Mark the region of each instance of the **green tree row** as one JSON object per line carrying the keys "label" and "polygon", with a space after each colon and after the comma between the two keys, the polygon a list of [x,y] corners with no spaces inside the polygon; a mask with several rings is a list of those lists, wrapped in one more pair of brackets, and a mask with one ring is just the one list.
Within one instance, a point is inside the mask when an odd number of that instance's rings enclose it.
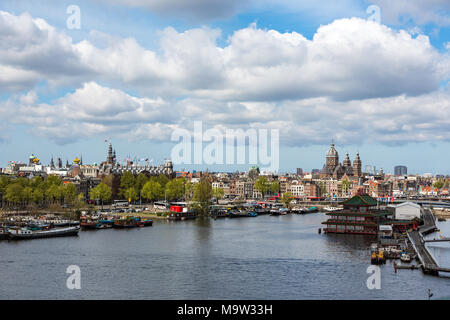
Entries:
{"label": "green tree row", "polygon": [[0,193],[2,196],[2,204],[11,207],[25,207],[31,205],[35,205],[43,207],[55,203],[71,205],[83,199],[83,195],[78,193],[75,185],[71,183],[63,183],[61,179],[57,176],[50,176],[45,179],[39,176],[29,179],[22,177],[17,178],[2,176],[0,179]]}

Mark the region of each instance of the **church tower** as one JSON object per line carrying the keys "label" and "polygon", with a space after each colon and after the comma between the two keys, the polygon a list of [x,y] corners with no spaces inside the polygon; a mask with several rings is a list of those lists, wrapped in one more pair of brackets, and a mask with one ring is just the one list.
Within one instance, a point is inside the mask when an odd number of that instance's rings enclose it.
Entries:
{"label": "church tower", "polygon": [[339,164],[339,158],[338,153],[335,148],[333,141],[330,146],[330,148],[326,156],[326,166],[331,174]]}
{"label": "church tower", "polygon": [[362,163],[359,156],[359,151],[356,155],[356,157],[353,163],[353,171],[354,175],[360,177],[362,174]]}
{"label": "church tower", "polygon": [[113,164],[113,154],[112,145],[110,142],[108,148],[108,153],[106,162],[109,164]]}
{"label": "church tower", "polygon": [[343,166],[346,167],[351,167],[351,161],[349,157],[349,155],[347,152],[346,155],[344,162],[343,160]]}

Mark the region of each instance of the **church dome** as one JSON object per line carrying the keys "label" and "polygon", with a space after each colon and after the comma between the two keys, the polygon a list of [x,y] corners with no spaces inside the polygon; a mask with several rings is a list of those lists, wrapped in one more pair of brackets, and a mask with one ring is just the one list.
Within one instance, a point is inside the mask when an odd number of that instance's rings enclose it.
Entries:
{"label": "church dome", "polygon": [[335,148],[334,145],[334,143],[332,143],[328,152],[327,153],[327,157],[338,157],[338,153]]}

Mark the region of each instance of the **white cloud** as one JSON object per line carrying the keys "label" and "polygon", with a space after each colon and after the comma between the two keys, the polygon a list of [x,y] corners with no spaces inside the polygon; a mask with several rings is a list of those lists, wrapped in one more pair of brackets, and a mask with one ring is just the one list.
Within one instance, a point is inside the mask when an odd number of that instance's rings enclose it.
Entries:
{"label": "white cloud", "polygon": [[[161,32],[161,48],[154,51],[143,48],[134,38],[110,39],[101,46],[86,40],[77,43],[42,20],[26,15],[16,16],[2,12],[0,16],[0,72],[0,83],[5,91],[28,92],[0,103],[0,115],[11,122],[30,125],[32,132],[62,143],[99,135],[119,135],[132,139],[168,140],[172,131],[177,128],[191,128],[194,120],[203,120],[206,127],[255,128],[279,128],[283,143],[299,145],[317,142],[327,142],[331,136],[348,143],[369,139],[385,143],[416,141],[449,140],[450,111],[448,90],[439,91],[440,84],[449,77],[450,66],[448,54],[441,54],[431,46],[428,37],[421,35],[413,36],[407,31],[395,31],[383,25],[360,19],[342,19],[320,27],[310,41],[297,32],[288,33],[259,29],[253,24],[232,34],[223,48],[217,45],[220,29],[199,28],[178,32],[170,27]],[[77,89],[49,103],[40,103],[34,87],[42,80],[57,88],[69,84]]]}
{"label": "white cloud", "polygon": [[0,105],[0,115],[14,123],[27,124],[31,126],[33,134],[47,137],[59,143],[64,143],[100,135],[113,135],[134,140],[146,139],[160,141],[169,141],[171,132],[178,128],[192,130],[193,121],[201,120],[205,129],[216,128],[224,132],[224,128],[241,129],[256,128],[279,129],[282,143],[286,145],[303,145],[328,142],[330,137],[334,137],[343,144],[360,143],[365,141],[389,144],[423,141],[450,141],[450,93],[448,89],[414,97],[401,96],[347,101],[333,101],[327,98],[316,98],[277,102],[246,102],[234,103],[215,101],[211,99],[197,99],[187,98],[183,100],[170,102],[159,99],[138,98],[116,89],[107,88],[94,83],[85,83],[82,87],[50,104],[36,103],[37,98],[34,92],[8,100]]}
{"label": "white cloud", "polygon": [[402,94],[417,95],[436,90],[443,78],[448,77],[448,70],[442,67],[446,57],[440,54],[430,45],[428,37],[421,35],[415,37],[403,30],[395,31],[383,25],[357,18],[337,20],[318,29],[312,40],[307,39],[298,33],[280,33],[274,30],[261,30],[254,25],[235,31],[224,48],[216,45],[221,30],[205,28],[187,30],[181,33],[169,27],[161,32],[161,47],[159,51],[153,51],[143,48],[134,38],[118,39],[106,43],[105,47],[98,47],[86,40],[76,43],[63,33],[59,33],[41,19],[33,19],[26,14],[17,17],[3,12],[0,16],[0,35],[5,39],[0,47],[0,66],[4,68],[15,68],[27,73],[28,77],[21,82],[17,79],[10,78],[18,89],[40,80],[47,80],[52,86],[65,85],[78,85],[86,81],[98,81],[127,89],[138,90],[141,94],[168,97],[189,96],[231,101],[272,101],[326,96],[333,99],[342,100],[393,96]]}

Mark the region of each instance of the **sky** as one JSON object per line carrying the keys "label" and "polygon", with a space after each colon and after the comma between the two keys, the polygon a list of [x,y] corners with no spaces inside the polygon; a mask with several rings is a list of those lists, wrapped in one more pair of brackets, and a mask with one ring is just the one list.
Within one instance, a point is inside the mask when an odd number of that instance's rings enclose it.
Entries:
{"label": "sky", "polygon": [[[346,0],[342,1],[206,0],[118,0],[68,1],[2,0],[0,4],[0,155],[0,167],[5,167],[9,161],[27,161],[30,154],[37,155],[43,163],[49,163],[51,157],[71,160],[82,155],[84,163],[100,162],[106,159],[107,144],[111,141],[121,162],[127,158],[150,159],[153,164],[158,164],[171,157],[174,146],[173,133],[182,130],[193,133],[194,121],[201,121],[205,130],[210,129],[222,134],[227,130],[279,130],[279,172],[322,168],[330,142],[334,140],[341,162],[348,151],[352,160],[359,151],[363,165],[372,165],[392,173],[394,165],[407,165],[409,173],[432,173],[449,174],[450,136],[450,2],[446,0]],[[232,171],[248,169],[252,164],[236,165],[175,163],[175,169]]]}

